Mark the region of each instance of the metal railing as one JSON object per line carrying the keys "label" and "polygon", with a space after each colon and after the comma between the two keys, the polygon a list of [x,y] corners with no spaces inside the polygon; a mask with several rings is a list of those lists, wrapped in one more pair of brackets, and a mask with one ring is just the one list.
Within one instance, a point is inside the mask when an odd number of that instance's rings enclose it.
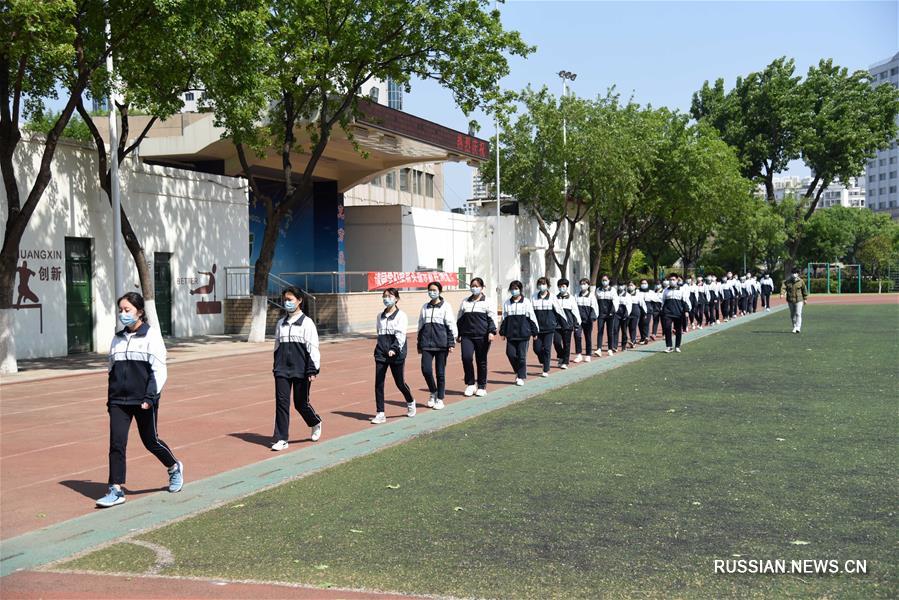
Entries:
{"label": "metal railing", "polygon": [[[303,311],[313,319],[317,320],[317,301],[315,295],[306,287],[287,280],[277,275],[269,274],[267,281],[267,288],[266,293],[268,304],[283,310],[283,293],[286,288],[292,286],[300,287],[307,295],[307,305]],[[244,299],[251,298],[254,278],[254,267],[247,266],[225,267],[226,281],[226,299]]]}

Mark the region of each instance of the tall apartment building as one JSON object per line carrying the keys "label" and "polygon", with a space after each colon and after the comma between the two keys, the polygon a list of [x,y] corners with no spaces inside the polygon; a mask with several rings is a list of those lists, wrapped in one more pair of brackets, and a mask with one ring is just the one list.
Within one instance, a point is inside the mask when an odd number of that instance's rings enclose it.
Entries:
{"label": "tall apartment building", "polygon": [[[867,205],[871,210],[889,213],[893,219],[899,219],[899,138],[892,141],[888,148],[880,151],[867,163],[866,170]],[[891,85],[899,89],[899,51],[889,59],[880,62],[870,67],[870,71],[874,86],[883,85]],[[899,115],[896,122],[899,124]]]}
{"label": "tall apartment building", "polygon": [[[866,188],[864,178],[851,178],[847,184],[837,181],[830,184],[822,194],[816,209],[825,209],[837,206],[841,206],[849,208],[864,208],[866,204]],[[776,202],[780,202],[787,196],[800,196],[805,193],[812,181],[812,177],[785,176],[781,177],[775,177],[773,183]],[[765,193],[764,187],[760,186],[756,191],[759,196],[764,197]]]}

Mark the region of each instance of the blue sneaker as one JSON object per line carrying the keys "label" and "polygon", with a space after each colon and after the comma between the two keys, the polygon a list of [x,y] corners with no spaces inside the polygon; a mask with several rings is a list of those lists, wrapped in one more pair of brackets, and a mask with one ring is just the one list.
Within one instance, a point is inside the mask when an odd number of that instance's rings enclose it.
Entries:
{"label": "blue sneaker", "polygon": [[106,508],[114,506],[125,502],[125,496],[123,491],[112,486],[111,485],[107,494],[107,495],[97,500],[95,504],[99,507]]}
{"label": "blue sneaker", "polygon": [[176,464],[176,469],[173,471],[169,471],[169,492],[173,493],[180,492],[183,486],[183,465],[179,460]]}

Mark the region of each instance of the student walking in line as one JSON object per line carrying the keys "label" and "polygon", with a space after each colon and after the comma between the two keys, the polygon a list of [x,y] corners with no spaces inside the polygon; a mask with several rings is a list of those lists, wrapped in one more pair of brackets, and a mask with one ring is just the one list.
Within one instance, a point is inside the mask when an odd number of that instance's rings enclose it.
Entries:
{"label": "student walking in line", "polygon": [[[663,283],[656,282],[652,289],[647,295],[648,299],[647,304],[650,310],[651,320],[651,325],[649,338],[652,342],[656,340],[661,320],[661,312]],[[667,279],[664,283],[667,287]]]}
{"label": "student walking in line", "polygon": [[407,409],[406,417],[416,416],[416,406],[409,387],[404,378],[404,370],[408,347],[407,340],[408,319],[405,313],[397,307],[400,295],[396,288],[387,288],[381,296],[385,309],[376,316],[377,341],[374,351],[376,370],[375,388],[376,414],[370,421],[374,424],[386,423],[384,392],[386,374],[389,368],[397,387],[405,399]]}
{"label": "student walking in line", "polygon": [[601,285],[596,292],[596,296],[599,309],[597,324],[597,338],[595,355],[601,357],[603,332],[605,329],[608,355],[612,356],[617,348],[618,334],[618,310],[620,302],[617,290],[610,283],[609,277],[604,275],[601,279]]}
{"label": "student walking in line", "polygon": [[630,311],[627,318],[627,329],[630,342],[629,341],[628,348],[634,348],[638,342],[637,338],[640,320],[647,310],[643,296],[638,291],[634,282],[628,282],[626,290],[626,294],[631,304]]}
{"label": "student walking in line", "polygon": [[693,311],[696,316],[696,321],[698,329],[703,329],[703,324],[709,325],[707,317],[708,310],[707,310],[710,299],[708,286],[707,288],[704,278],[700,276],[697,279],[695,290],[696,305],[693,306]]}
{"label": "student walking in line", "polygon": [[115,334],[110,347],[107,407],[109,418],[109,488],[107,494],[96,501],[97,506],[105,508],[126,502],[122,487],[126,481],[126,449],[131,422],[135,419],[142,444],[167,468],[169,493],[180,492],[184,484],[183,465],[174,455],[168,445],[158,437],[157,430],[160,395],[167,380],[166,349],[159,329],[151,326],[146,317],[144,298],[139,294],[130,291],[117,300],[118,318],[123,328]]}
{"label": "student walking in line", "polygon": [[458,340],[461,345],[461,349],[465,386],[464,395],[468,397],[475,395],[479,397],[486,396],[489,349],[497,331],[495,302],[484,295],[484,280],[476,276],[470,283],[470,296],[463,301],[457,316]]}
{"label": "student walking in line", "polygon": [[276,404],[273,451],[280,451],[288,448],[291,390],[293,394],[294,405],[308,427],[312,428],[311,441],[318,441],[322,433],[322,420],[311,405],[309,400],[311,384],[320,372],[319,338],[315,324],[303,311],[306,304],[306,295],[296,287],[286,287],[282,294],[286,315],[277,322],[275,332],[274,372]]}
{"label": "student walking in line", "polygon": [[520,281],[516,280],[511,282],[508,289],[510,296],[503,304],[503,310],[499,333],[506,341],[506,355],[516,376],[515,385],[522,386],[527,378],[527,355],[529,339],[538,335],[539,329],[539,324],[531,302],[523,293],[523,286]]}
{"label": "student walking in line", "polygon": [[765,273],[762,277],[760,281],[761,303],[766,312],[770,312],[770,300],[774,287],[774,282],[769,273]]}
{"label": "student walking in line", "polygon": [[750,286],[751,294],[751,313],[755,313],[757,311],[759,298],[761,294],[761,286],[758,280],[758,278],[751,274],[749,274],[748,277],[751,283],[751,288]]}
{"label": "student walking in line", "polygon": [[[421,355],[421,370],[429,390],[428,407],[438,410],[444,409],[447,356],[453,351],[458,333],[455,320],[455,315],[450,304],[442,296],[442,283],[435,281],[428,284],[429,300],[422,307],[418,322],[418,350]],[[434,374],[436,370],[436,381]]]}
{"label": "student walking in line", "polygon": [[652,310],[651,302],[653,293],[650,289],[648,281],[645,279],[641,280],[639,288],[636,292],[637,297],[642,301],[639,318],[638,329],[639,327],[640,345],[646,345],[649,343],[650,334],[649,329],[650,321],[650,317]]}
{"label": "student walking in line", "polygon": [[798,268],[794,268],[790,277],[783,282],[781,290],[781,297],[786,299],[788,304],[793,328],[792,333],[797,334],[801,333],[802,321],[802,313],[804,304],[807,300],[808,296],[804,280],[801,277]]}
{"label": "student walking in line", "polygon": [[560,321],[566,318],[564,311],[562,310],[556,297],[552,295],[549,289],[550,284],[548,278],[540,277],[537,281],[537,291],[532,298],[532,303],[539,327],[538,333],[534,340],[534,351],[542,366],[541,377],[548,377],[551,366],[551,358],[556,330],[559,326]]}
{"label": "student walking in line", "polygon": [[619,303],[617,316],[618,316],[620,344],[620,349],[623,353],[629,347],[633,348],[633,342],[628,338],[629,324],[629,320],[633,304],[633,300],[627,291],[627,284],[618,284]]}
{"label": "student walking in line", "polygon": [[727,322],[734,317],[734,282],[732,273],[728,271],[722,286],[723,297],[722,306],[722,312],[723,320]]}
{"label": "student walking in line", "polygon": [[[683,331],[684,315],[691,307],[689,299],[678,286],[676,276],[672,275],[669,279],[669,287],[663,291],[663,304],[662,308],[663,320],[662,324],[666,342],[666,348],[665,352],[669,353],[673,351],[680,352]],[[673,344],[672,337],[672,328],[676,337]]]}
{"label": "student walking in line", "polygon": [[583,361],[590,362],[593,351],[592,340],[593,323],[598,320],[599,308],[596,296],[591,289],[590,281],[586,278],[582,278],[579,283],[580,289],[575,298],[581,321],[581,327],[575,330],[574,337],[576,357],[573,362],[578,363]]}
{"label": "student walking in line", "polygon": [[572,332],[580,330],[581,324],[580,312],[574,297],[569,292],[569,281],[563,277],[557,283],[558,293],[556,297],[565,317],[559,319],[559,324],[554,337],[554,344],[559,366],[563,370],[568,368],[570,356]]}

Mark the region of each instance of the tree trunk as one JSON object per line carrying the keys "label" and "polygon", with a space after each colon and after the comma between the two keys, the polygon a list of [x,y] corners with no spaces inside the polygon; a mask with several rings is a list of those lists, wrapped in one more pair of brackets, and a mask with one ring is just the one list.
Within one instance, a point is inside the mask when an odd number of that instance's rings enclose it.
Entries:
{"label": "tree trunk", "polygon": [[255,263],[253,290],[253,310],[251,324],[247,342],[256,343],[264,342],[267,325],[268,282],[275,251],[280,224],[280,211],[274,210],[269,213],[265,226],[262,245],[260,249],[260,253]]}
{"label": "tree trunk", "polygon": [[602,226],[602,219],[597,210],[597,215],[594,223],[596,240],[596,253],[593,259],[590,276],[591,282],[592,284],[596,285],[599,276],[599,272],[602,256],[603,245]]}

